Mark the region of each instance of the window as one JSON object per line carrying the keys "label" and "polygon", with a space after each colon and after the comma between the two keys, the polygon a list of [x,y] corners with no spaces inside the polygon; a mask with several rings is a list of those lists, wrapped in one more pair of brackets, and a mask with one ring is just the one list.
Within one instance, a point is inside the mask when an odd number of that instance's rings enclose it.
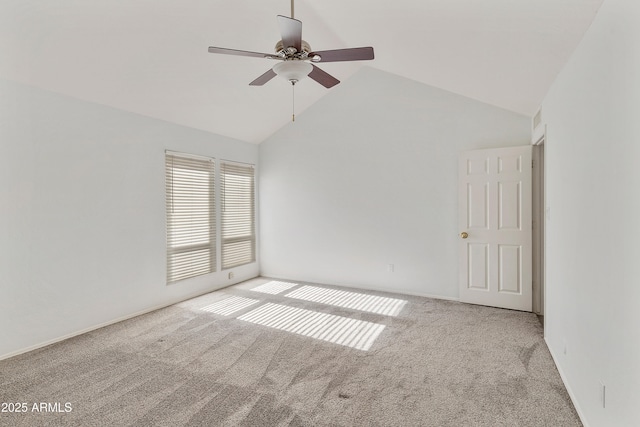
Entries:
{"label": "window", "polygon": [[215,224],[216,220],[214,198],[214,160],[212,159],[167,152],[165,158],[167,235],[167,282],[171,283],[216,271],[216,235]]}
{"label": "window", "polygon": [[222,270],[254,262],[256,258],[255,251],[255,198],[254,169],[253,165],[222,162],[221,167],[221,197],[222,219]]}

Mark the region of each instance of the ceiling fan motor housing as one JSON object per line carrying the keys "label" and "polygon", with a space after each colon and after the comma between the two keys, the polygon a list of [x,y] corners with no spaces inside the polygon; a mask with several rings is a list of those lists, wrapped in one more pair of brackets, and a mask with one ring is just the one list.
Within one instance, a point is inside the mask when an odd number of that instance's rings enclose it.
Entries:
{"label": "ceiling fan motor housing", "polygon": [[311,52],[311,48],[309,44],[305,41],[301,39],[301,52],[298,52],[295,47],[285,47],[283,41],[281,40],[276,43],[275,49],[275,53],[282,54],[289,59],[291,57],[301,59],[306,58],[308,53]]}
{"label": "ceiling fan motor housing", "polygon": [[293,84],[294,84],[306,77],[313,70],[313,66],[304,60],[308,58],[308,53],[311,52],[311,46],[305,41],[301,39],[301,50],[299,53],[296,48],[292,46],[285,47],[283,42],[281,39],[275,46],[276,53],[280,55],[284,56],[285,60],[276,64],[273,68],[273,71],[278,75],[284,78]]}

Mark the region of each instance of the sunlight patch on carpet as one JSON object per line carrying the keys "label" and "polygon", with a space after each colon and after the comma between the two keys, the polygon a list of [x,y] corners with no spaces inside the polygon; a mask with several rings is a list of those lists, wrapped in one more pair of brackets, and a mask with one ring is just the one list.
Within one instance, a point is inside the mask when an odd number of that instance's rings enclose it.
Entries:
{"label": "sunlight patch on carpet", "polygon": [[299,285],[297,283],[293,283],[278,281],[271,281],[250,290],[253,291],[270,294],[278,294],[284,291],[292,288]]}
{"label": "sunlight patch on carpet", "polygon": [[385,327],[385,325],[324,313],[272,303],[267,303],[237,318],[252,323],[274,328],[285,331],[361,350],[367,351]]}
{"label": "sunlight patch on carpet", "polygon": [[391,316],[397,316],[407,302],[406,300],[392,298],[346,291],[305,285],[285,295],[287,297],[352,309],[373,313]]}
{"label": "sunlight patch on carpet", "polygon": [[229,297],[211,304],[201,308],[204,311],[227,316],[259,302],[259,300],[254,299],[235,296],[231,296]]}

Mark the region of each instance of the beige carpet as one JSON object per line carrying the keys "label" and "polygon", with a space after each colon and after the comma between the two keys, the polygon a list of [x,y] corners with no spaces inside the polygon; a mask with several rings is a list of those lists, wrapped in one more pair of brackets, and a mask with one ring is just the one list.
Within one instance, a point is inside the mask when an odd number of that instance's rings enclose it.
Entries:
{"label": "beige carpet", "polygon": [[417,297],[259,278],[0,362],[0,402],[26,403],[26,413],[0,413],[1,426],[180,426],[571,426],[581,425],[544,342],[541,325],[533,314]]}

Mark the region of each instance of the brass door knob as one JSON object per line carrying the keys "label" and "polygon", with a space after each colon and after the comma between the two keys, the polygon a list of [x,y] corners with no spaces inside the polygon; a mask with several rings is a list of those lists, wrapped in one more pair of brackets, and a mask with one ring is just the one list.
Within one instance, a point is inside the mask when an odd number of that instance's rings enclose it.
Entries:
{"label": "brass door knob", "polygon": [[463,240],[464,239],[468,238],[468,233],[466,232],[462,232],[461,234],[460,232],[460,236]]}

